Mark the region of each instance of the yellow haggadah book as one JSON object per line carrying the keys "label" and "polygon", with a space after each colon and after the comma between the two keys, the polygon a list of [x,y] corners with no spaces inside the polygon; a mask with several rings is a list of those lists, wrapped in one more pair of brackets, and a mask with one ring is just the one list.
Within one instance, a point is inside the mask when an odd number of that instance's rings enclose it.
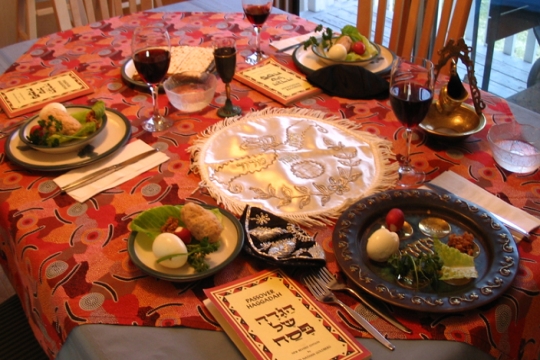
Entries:
{"label": "yellow haggadah book", "polygon": [[234,78],[239,81],[253,88],[284,105],[288,105],[305,98],[319,94],[322,90],[308,82],[305,76],[282,65],[271,58],[261,63],[235,73]]}
{"label": "yellow haggadah book", "polygon": [[300,360],[345,359],[349,360],[370,359],[371,353],[348,332],[339,324],[333,320],[325,310],[318,306],[316,300],[297,283],[280,270],[264,270],[251,276],[227,284],[204,290],[208,298],[203,302],[241,352],[248,359],[277,359]]}

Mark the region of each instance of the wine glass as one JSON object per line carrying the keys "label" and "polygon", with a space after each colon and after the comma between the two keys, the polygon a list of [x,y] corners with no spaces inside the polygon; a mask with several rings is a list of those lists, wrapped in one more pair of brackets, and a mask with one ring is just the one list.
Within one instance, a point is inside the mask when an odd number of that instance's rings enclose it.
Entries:
{"label": "wine glass", "polygon": [[236,42],[234,38],[230,37],[213,38],[214,58],[217,72],[224,83],[226,88],[226,104],[218,110],[217,114],[221,117],[232,117],[241,114],[241,110],[238,106],[234,106],[230,98],[230,83],[232,80],[235,73],[236,63]]}
{"label": "wine glass", "polygon": [[431,61],[423,58],[413,57],[409,58],[397,58],[393,64],[391,72],[390,87],[390,103],[394,113],[397,118],[406,128],[406,155],[402,160],[398,171],[399,175],[398,185],[402,187],[412,187],[421,184],[425,178],[425,174],[414,169],[410,162],[410,150],[413,128],[423,121],[429,110],[433,99],[434,81],[434,66]]}
{"label": "wine glass", "polygon": [[253,26],[256,36],[256,51],[250,55],[246,57],[245,61],[249,64],[254,65],[269,57],[263,53],[260,48],[260,34],[262,26],[268,17],[272,9],[273,1],[265,0],[242,0],[242,6],[245,14],[248,20]]}
{"label": "wine glass", "polygon": [[162,131],[173,125],[172,121],[160,115],[158,105],[158,87],[160,83],[166,76],[169,66],[171,57],[170,48],[170,40],[169,35],[166,29],[163,25],[154,24],[154,25],[139,26],[134,31],[131,45],[132,51],[132,56],[135,67],[142,80],[149,86],[152,95],[153,105],[153,111],[149,119],[142,122],[142,128],[150,132]]}

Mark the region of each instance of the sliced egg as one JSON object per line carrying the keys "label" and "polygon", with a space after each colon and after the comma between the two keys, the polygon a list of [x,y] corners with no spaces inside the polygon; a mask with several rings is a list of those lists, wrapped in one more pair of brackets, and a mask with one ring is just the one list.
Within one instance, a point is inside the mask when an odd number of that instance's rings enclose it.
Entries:
{"label": "sliced egg", "polygon": [[330,59],[340,61],[345,60],[347,55],[347,51],[345,47],[341,44],[335,44],[327,51],[327,55]]}
{"label": "sliced egg", "polygon": [[368,239],[366,246],[367,255],[371,260],[379,262],[384,262],[388,260],[391,256],[399,250],[399,237],[396,233],[392,232],[385,228],[380,228],[373,233]]}
{"label": "sliced egg", "polygon": [[178,268],[184,265],[187,261],[187,248],[183,241],[179,237],[174,234],[170,233],[162,233],[156,237],[154,241],[152,246],[152,250],[157,259],[163,258],[163,257],[176,254],[184,254],[182,255],[178,255],[166,260],[159,262],[160,265],[170,268]]}

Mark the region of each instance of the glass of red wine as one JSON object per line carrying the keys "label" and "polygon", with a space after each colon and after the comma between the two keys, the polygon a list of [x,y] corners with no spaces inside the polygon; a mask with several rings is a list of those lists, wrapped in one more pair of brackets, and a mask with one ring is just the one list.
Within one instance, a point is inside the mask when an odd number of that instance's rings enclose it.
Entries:
{"label": "glass of red wine", "polygon": [[410,58],[398,58],[394,61],[391,72],[390,87],[390,103],[394,113],[397,118],[406,128],[406,156],[402,158],[398,172],[399,176],[398,185],[405,188],[417,186],[423,183],[426,175],[422,172],[415,170],[410,161],[410,149],[413,132],[413,128],[423,121],[429,110],[433,99],[434,83],[434,66],[431,61],[423,58],[412,57]]}
{"label": "glass of red wine", "polygon": [[246,62],[252,65],[256,64],[269,57],[261,51],[260,44],[260,34],[262,26],[268,17],[272,9],[273,1],[265,0],[242,0],[242,6],[245,14],[248,20],[253,26],[256,36],[256,49],[254,53],[246,57]]}
{"label": "glass of red wine", "polygon": [[225,83],[226,91],[226,100],[225,105],[218,110],[217,114],[221,117],[232,117],[241,114],[241,108],[233,105],[230,96],[230,83],[234,77],[236,66],[236,42],[234,38],[230,37],[213,38],[214,59],[217,71],[221,79]]}
{"label": "glass of red wine", "polygon": [[153,111],[150,118],[146,119],[142,124],[143,129],[151,132],[162,131],[170,127],[173,123],[159,113],[158,100],[158,90],[159,85],[166,75],[169,67],[171,57],[170,48],[170,40],[169,35],[164,25],[160,24],[150,25],[137,27],[133,34],[131,46],[132,48],[132,56],[135,67],[140,77],[149,87],[152,95],[153,105]]}

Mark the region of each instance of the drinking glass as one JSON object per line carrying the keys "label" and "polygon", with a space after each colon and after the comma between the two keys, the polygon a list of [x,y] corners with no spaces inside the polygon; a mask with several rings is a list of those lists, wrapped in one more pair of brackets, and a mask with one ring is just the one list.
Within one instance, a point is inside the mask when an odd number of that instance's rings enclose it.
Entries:
{"label": "drinking glass", "polygon": [[406,155],[403,157],[398,171],[399,177],[398,185],[402,187],[412,187],[421,184],[425,178],[425,173],[415,170],[410,161],[410,151],[413,128],[423,121],[429,110],[433,99],[434,81],[434,66],[431,61],[423,58],[412,57],[410,58],[397,58],[392,66],[390,84],[390,102],[394,113],[397,118],[406,128]]}
{"label": "drinking glass", "polygon": [[236,63],[236,43],[234,38],[231,37],[213,38],[214,58],[217,71],[221,79],[225,83],[226,91],[226,104],[218,110],[217,114],[221,117],[232,117],[241,114],[241,110],[238,106],[234,106],[230,98],[230,83],[232,80],[235,73]]}
{"label": "drinking glass", "polygon": [[268,17],[272,9],[273,1],[265,0],[242,0],[242,6],[245,14],[248,20],[253,26],[256,36],[256,51],[250,55],[246,57],[245,61],[252,65],[256,64],[269,57],[263,53],[260,48],[260,34],[262,26]]}
{"label": "drinking glass", "polygon": [[168,128],[172,125],[172,121],[160,115],[158,104],[158,87],[160,83],[166,76],[169,66],[171,57],[170,48],[170,40],[169,35],[166,29],[163,25],[157,24],[137,27],[134,32],[131,45],[132,51],[132,56],[135,67],[142,80],[149,86],[152,95],[153,107],[153,111],[149,119],[142,122],[142,128],[150,132],[162,131]]}

